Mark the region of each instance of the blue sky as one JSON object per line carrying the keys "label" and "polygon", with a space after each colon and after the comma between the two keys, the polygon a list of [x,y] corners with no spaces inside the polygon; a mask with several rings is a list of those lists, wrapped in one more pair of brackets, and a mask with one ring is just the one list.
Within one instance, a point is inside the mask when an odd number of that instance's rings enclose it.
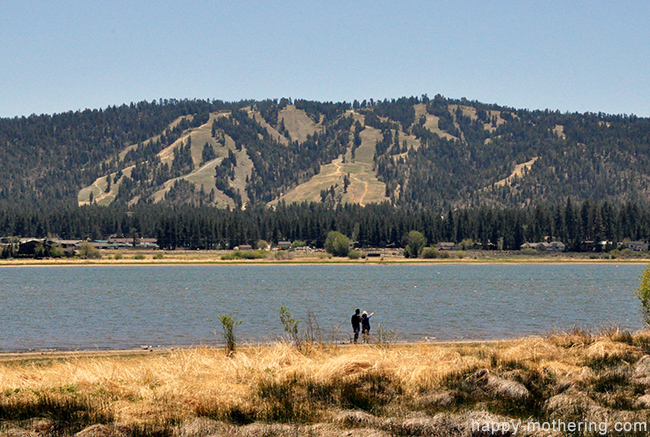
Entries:
{"label": "blue sky", "polygon": [[393,98],[428,93],[523,108],[650,115],[650,2],[644,1],[378,1],[185,1],[0,1],[0,117],[58,112],[164,98],[191,98],[233,100],[289,97],[333,101]]}

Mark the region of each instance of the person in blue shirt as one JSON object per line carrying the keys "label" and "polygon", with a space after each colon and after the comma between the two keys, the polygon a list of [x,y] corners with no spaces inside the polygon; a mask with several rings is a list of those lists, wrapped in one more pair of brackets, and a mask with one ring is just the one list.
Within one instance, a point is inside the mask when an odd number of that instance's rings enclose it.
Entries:
{"label": "person in blue shirt", "polygon": [[365,311],[364,310],[361,316],[361,321],[362,333],[364,340],[364,342],[368,342],[368,338],[370,331],[370,324],[369,319],[374,315],[374,311],[370,314],[369,314]]}

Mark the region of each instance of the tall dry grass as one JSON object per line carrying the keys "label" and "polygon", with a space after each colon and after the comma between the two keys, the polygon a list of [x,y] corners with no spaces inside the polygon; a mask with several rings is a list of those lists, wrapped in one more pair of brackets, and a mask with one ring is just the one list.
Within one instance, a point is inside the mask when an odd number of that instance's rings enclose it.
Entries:
{"label": "tall dry grass", "polygon": [[[399,344],[388,347],[317,345],[305,345],[300,350],[289,344],[243,347],[230,357],[217,348],[192,348],[132,355],[91,356],[27,359],[5,359],[0,362],[0,418],[6,428],[27,426],[34,417],[48,418],[64,433],[73,433],[93,423],[105,423],[136,436],[135,430],[156,429],[159,434],[179,433],[179,428],[202,418],[237,428],[253,423],[291,424],[302,427],[328,423],[336,429],[370,428],[394,434],[417,418],[419,425],[442,414],[453,414],[457,421],[479,412],[513,419],[562,417],[583,418],[596,414],[615,415],[623,412],[648,419],[643,397],[650,384],[650,364],[646,375],[638,373],[637,364],[650,350],[650,335],[612,331],[596,334],[577,331],[541,338],[525,338],[501,342],[434,344]],[[578,402],[583,407],[570,409]]]}

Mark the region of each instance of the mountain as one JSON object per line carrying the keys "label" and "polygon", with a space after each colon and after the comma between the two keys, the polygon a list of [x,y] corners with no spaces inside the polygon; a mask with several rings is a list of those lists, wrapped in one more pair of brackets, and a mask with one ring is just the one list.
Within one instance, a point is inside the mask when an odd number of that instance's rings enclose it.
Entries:
{"label": "mountain", "polygon": [[425,96],[349,103],[318,102],[296,99],[230,102],[195,100],[164,100],[62,114],[0,119],[0,202],[45,204],[54,201],[97,205],[160,203],[247,207],[251,205],[313,201],[331,204],[346,203],[366,204],[388,201],[399,206],[445,209],[483,205],[517,207],[549,201],[598,199],[616,203],[646,201],[650,179],[650,119],[633,116],[515,109],[481,102]]}

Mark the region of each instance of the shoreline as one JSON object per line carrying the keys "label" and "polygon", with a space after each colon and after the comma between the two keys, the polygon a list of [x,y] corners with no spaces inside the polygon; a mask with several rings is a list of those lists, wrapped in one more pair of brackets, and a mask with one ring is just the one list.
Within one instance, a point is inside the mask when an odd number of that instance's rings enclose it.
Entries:
{"label": "shoreline", "polygon": [[[215,342],[214,344],[196,344],[169,346],[151,346],[143,348],[107,349],[93,349],[59,350],[55,348],[46,348],[42,350],[14,351],[0,352],[0,363],[25,360],[54,359],[130,357],[147,356],[162,356],[181,351],[210,350],[221,353],[225,351],[226,346]],[[542,341],[554,336],[567,336],[576,334],[571,331],[551,331],[543,333],[522,335],[504,338],[476,339],[404,341],[394,340],[381,344],[374,342],[356,344],[345,342],[306,342],[310,347],[325,348],[335,348],[362,347],[374,348],[381,347],[411,348],[424,347],[456,347],[467,346],[472,347],[505,346],[523,341]],[[268,349],[283,345],[292,346],[292,341],[280,338],[274,341],[242,343],[237,345],[237,351],[244,352],[259,349]],[[574,327],[583,335],[599,336],[610,331],[618,331],[619,327],[604,325],[598,328],[582,327]],[[628,332],[632,335],[643,335],[650,334],[650,331],[641,330],[620,332]]]}
{"label": "shoreline", "polygon": [[[194,345],[167,347],[120,349],[57,350],[29,351],[0,352],[0,363],[27,360],[52,359],[99,358],[150,356],[159,356],[181,351],[204,350],[213,350],[220,353],[225,352],[225,346],[217,344],[211,345]],[[451,347],[460,346],[500,345],[530,339],[543,339],[545,335],[530,335],[510,338],[474,340],[410,341],[393,341],[389,343],[391,347],[449,346]],[[274,342],[242,344],[237,346],[239,353],[258,349],[272,348],[284,344],[290,345],[290,342],[279,340]],[[324,342],[322,343],[314,343],[315,347],[333,348],[360,347],[375,348],[379,346],[374,343],[362,343],[356,344],[348,343]]]}
{"label": "shoreline", "polygon": [[353,260],[344,258],[320,259],[309,257],[286,260],[269,259],[245,260],[223,260],[216,257],[212,258],[180,258],[175,258],[155,260],[151,259],[123,259],[119,260],[107,259],[88,260],[84,259],[24,259],[0,260],[0,268],[7,267],[73,267],[96,266],[167,266],[220,265],[224,266],[233,265],[274,265],[278,266],[285,265],[424,265],[455,265],[524,264],[563,264],[588,265],[611,264],[650,264],[650,258],[591,259],[580,257],[540,257],[534,258],[502,257],[470,258],[422,259],[410,259],[398,257],[390,257],[386,259],[369,259]]}

